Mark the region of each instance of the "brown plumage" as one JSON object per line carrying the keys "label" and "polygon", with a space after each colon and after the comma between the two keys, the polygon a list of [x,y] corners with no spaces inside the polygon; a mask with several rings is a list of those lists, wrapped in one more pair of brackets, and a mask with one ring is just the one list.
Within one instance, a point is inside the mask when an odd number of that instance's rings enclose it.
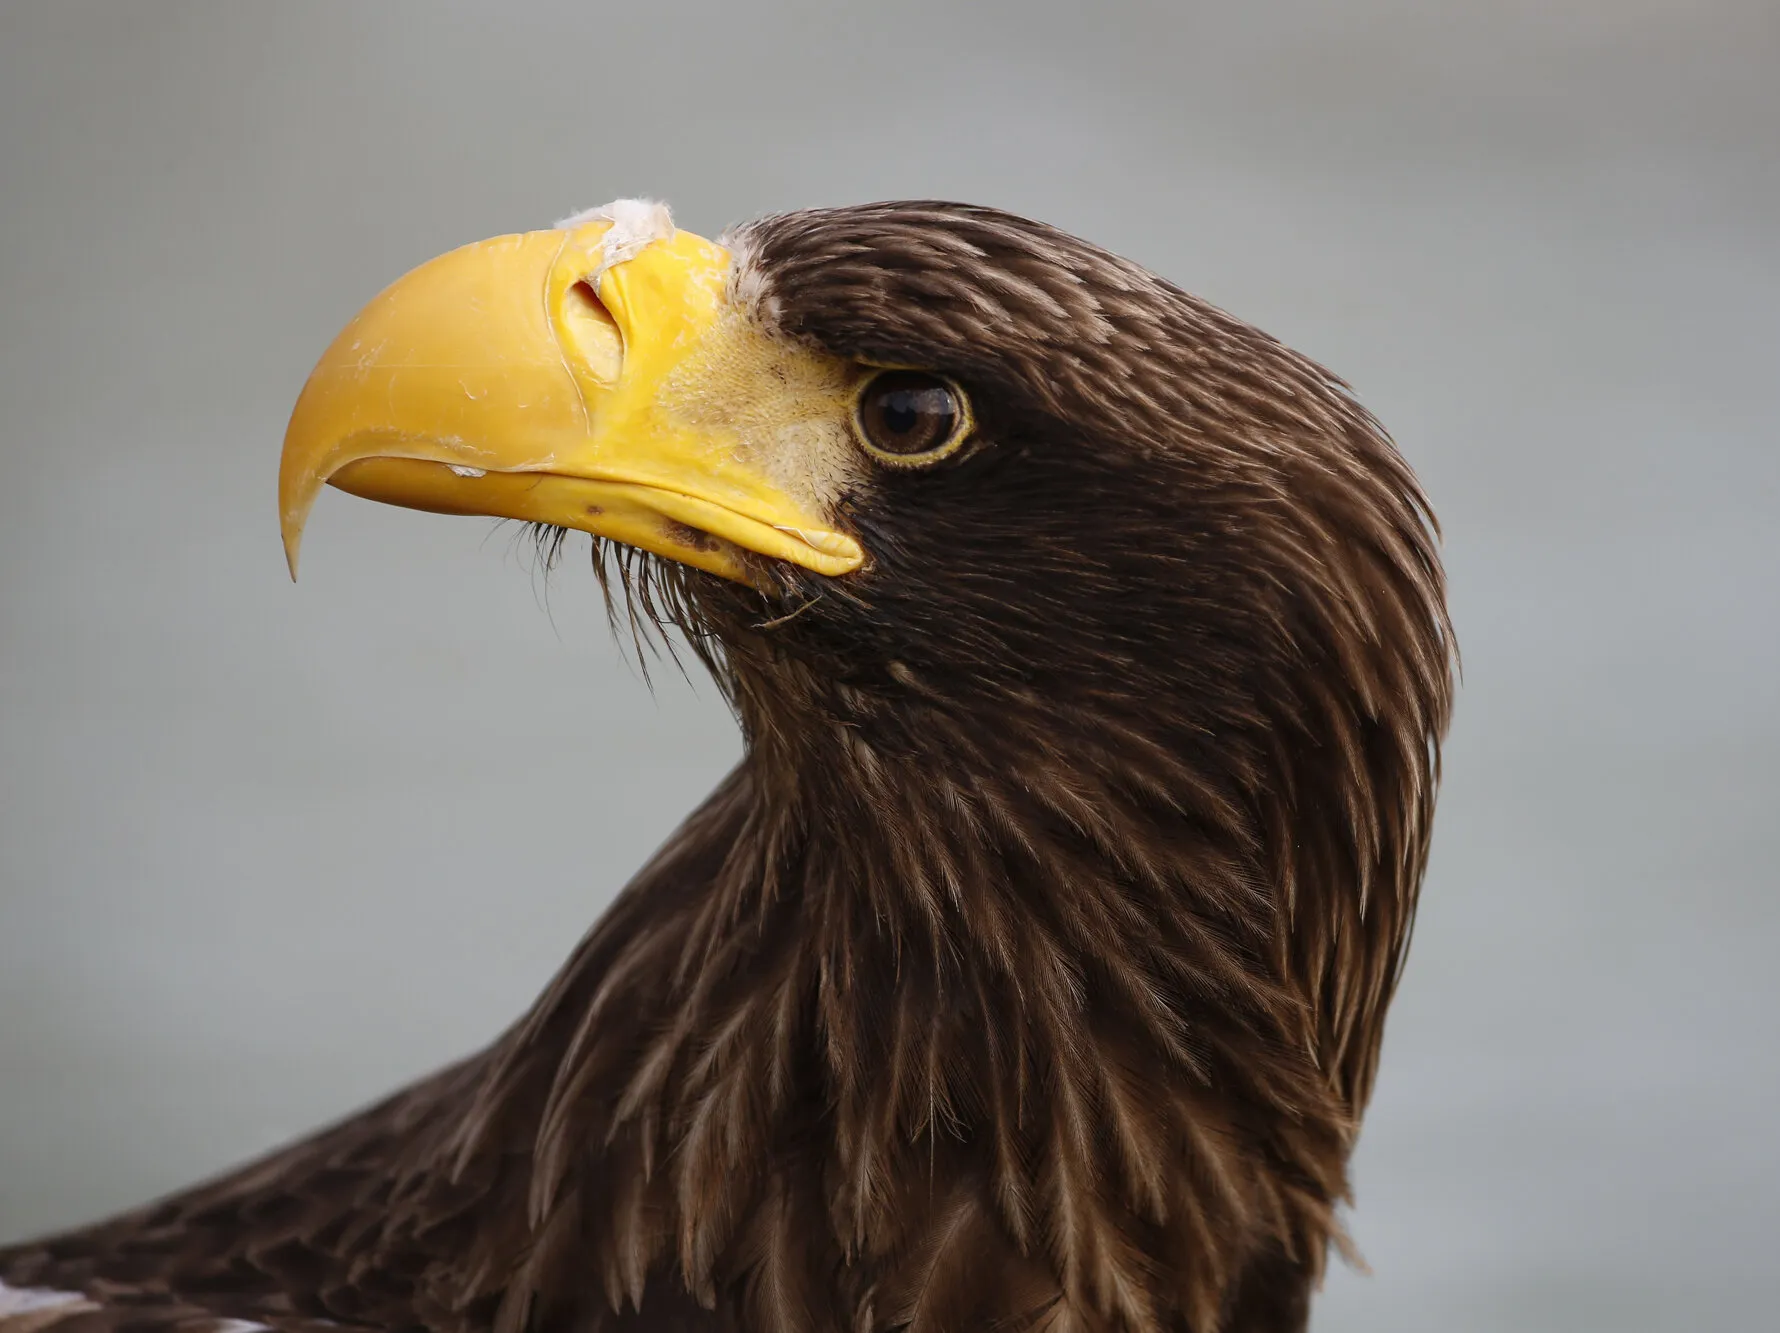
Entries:
{"label": "brown plumage", "polygon": [[52,1292],[9,1320],[0,1288],[0,1333],[261,1324],[280,1329],[552,1330],[1101,1330],[1272,1333],[1301,1329],[1329,1245],[1422,877],[1451,690],[1452,643],[1431,520],[1416,482],[1380,427],[1335,378],[1272,339],[1111,254],[1042,225],[984,208],[910,202],[788,214],[737,231],[734,295],[766,329],[863,362],[934,369],[963,385],[977,414],[973,439],[940,467],[880,470],[841,503],[872,564],[836,579],[762,563],[756,589],[632,552],[601,552],[613,593],[681,625],[735,705],[747,757],[620,896],[529,1013],[492,1047],[320,1135],[222,1180],[92,1229],[0,1252],[6,1287]]}

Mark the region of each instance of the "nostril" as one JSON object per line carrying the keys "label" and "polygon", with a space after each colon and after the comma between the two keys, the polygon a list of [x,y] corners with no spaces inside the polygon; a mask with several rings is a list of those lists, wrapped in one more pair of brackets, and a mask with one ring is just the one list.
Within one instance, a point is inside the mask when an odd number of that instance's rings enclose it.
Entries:
{"label": "nostril", "polygon": [[574,283],[569,290],[568,297],[570,303],[578,312],[602,321],[616,330],[616,323],[596,293],[591,282],[585,278]]}
{"label": "nostril", "polygon": [[572,284],[565,294],[562,311],[562,326],[571,351],[594,378],[606,382],[615,382],[623,365],[623,339],[617,323],[587,279]]}

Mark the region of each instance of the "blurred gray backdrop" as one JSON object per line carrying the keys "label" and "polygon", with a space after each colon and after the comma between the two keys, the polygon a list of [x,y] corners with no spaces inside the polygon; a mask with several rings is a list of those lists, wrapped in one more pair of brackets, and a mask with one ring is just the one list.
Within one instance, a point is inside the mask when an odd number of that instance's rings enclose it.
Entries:
{"label": "blurred gray backdrop", "polygon": [[284,418],[315,356],[372,292],[435,252],[627,193],[665,197],[693,230],[796,206],[936,194],[1033,213],[1124,252],[1283,337],[1351,379],[1419,468],[1442,514],[1466,671],[1423,915],[1358,1163],[1354,1231],[1373,1273],[1335,1272],[1316,1313],[1317,1330],[1738,1330],[1772,1326],[1780,1296],[1780,818],[1780,448],[1780,5],[1671,0],[1060,5],[913,3],[204,4],[51,2],[0,6],[0,1240],[90,1218],[256,1153],[485,1041],[522,1009],[617,887],[738,755],[737,736],[710,686],[659,673],[653,696],[610,644],[590,575],[574,561],[547,581],[506,528],[323,497],[308,536],[303,583],[285,581],[273,504]]}

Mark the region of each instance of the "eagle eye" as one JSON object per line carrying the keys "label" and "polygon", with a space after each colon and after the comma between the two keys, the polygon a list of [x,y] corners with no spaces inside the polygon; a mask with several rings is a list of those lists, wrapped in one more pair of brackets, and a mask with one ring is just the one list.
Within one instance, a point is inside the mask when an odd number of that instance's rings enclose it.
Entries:
{"label": "eagle eye", "polygon": [[919,371],[891,370],[872,377],[862,388],[856,408],[856,428],[866,450],[879,459],[895,466],[923,466],[952,453],[968,435],[972,420],[963,394],[957,387],[941,377]]}

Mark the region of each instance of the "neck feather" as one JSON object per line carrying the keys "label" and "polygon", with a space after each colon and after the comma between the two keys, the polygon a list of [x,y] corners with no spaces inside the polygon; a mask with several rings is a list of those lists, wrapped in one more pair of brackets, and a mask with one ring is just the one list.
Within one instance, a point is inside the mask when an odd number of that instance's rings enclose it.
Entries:
{"label": "neck feather", "polygon": [[[1330,912],[1331,894],[1358,881],[1339,853],[1302,828],[1311,863],[1286,865],[1253,764],[1194,765],[1196,747],[1111,708],[1063,720],[1038,699],[1003,698],[998,726],[964,725],[905,672],[897,707],[848,690],[823,700],[830,725],[798,728],[799,752],[753,720],[750,755],[631,886],[522,1023],[489,1056],[477,1111],[454,1146],[460,1160],[531,1145],[525,1205],[538,1236],[573,1235],[576,1244],[533,1244],[513,1288],[534,1300],[587,1272],[586,1244],[598,1249],[603,1299],[638,1301],[665,1266],[708,1301],[769,1261],[818,1276],[839,1266],[889,1279],[932,1227],[966,1210],[1020,1261],[1057,1275],[1062,1297],[1142,1329],[1151,1310],[1187,1307],[1209,1329],[1243,1267],[1265,1252],[1317,1269],[1345,1189],[1345,1162],[1369,1072],[1389,976],[1333,1001],[1307,983],[1302,911]],[[1307,923],[1325,955],[1357,931],[1391,974],[1408,903],[1350,903],[1348,924]],[[1330,1033],[1362,1047],[1357,1070]]]}

